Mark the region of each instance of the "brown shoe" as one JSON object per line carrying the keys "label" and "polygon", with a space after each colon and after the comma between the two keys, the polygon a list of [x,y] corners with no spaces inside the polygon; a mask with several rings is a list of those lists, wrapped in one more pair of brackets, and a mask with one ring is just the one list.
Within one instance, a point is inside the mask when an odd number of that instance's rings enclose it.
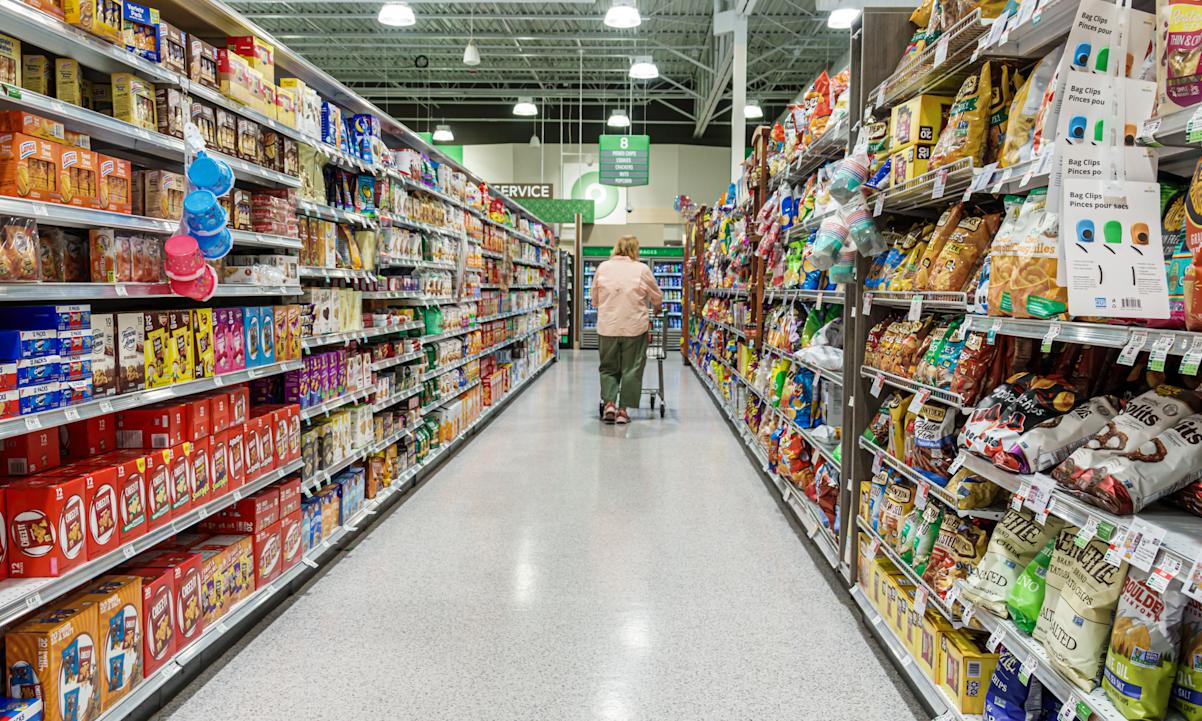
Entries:
{"label": "brown shoe", "polygon": [[617,411],[616,417],[614,422],[617,424],[628,424],[630,420],[629,416],[625,408],[621,408],[621,409]]}
{"label": "brown shoe", "polygon": [[610,402],[605,405],[602,417],[603,422],[608,423],[614,423],[615,421],[617,410],[615,403]]}

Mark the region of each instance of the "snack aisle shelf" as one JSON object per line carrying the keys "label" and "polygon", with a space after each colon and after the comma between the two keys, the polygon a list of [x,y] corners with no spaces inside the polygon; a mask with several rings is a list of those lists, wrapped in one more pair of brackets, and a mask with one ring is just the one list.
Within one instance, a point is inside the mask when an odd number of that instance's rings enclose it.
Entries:
{"label": "snack aisle shelf", "polygon": [[956,498],[943,487],[931,482],[902,461],[865,437],[861,436],[858,442],[860,448],[872,454],[876,464],[875,458],[879,457],[882,464],[887,465],[899,473],[918,488],[926,488],[927,495],[936,499],[946,507],[960,517],[985,519],[995,521],[1000,520],[1006,513],[1005,508],[973,509],[960,509]]}
{"label": "snack aisle shelf", "polygon": [[[173,293],[167,283],[145,283],[123,282],[119,283],[49,282],[0,282],[0,301],[11,302],[82,301],[95,300],[141,300],[154,298],[177,299],[182,298]],[[299,295],[303,292],[300,285],[258,285],[226,283],[217,286],[214,296],[220,298],[260,298]]]}
{"label": "snack aisle shelf", "polygon": [[424,358],[424,352],[420,350],[398,356],[385,358],[372,362],[372,370],[381,370],[398,365],[410,362]]}
{"label": "snack aisle shelf", "polygon": [[302,409],[300,415],[303,420],[308,420],[317,416],[366,397],[378,391],[375,386],[369,386],[364,388],[353,390],[331,399]]}
{"label": "snack aisle shelf", "polygon": [[965,625],[960,616],[954,609],[954,604],[948,604],[938,594],[922,577],[911,569],[909,564],[903,560],[883,537],[858,515],[855,520],[857,528],[870,539],[871,547],[884,554],[914,585],[915,589],[921,589],[925,592],[927,608],[933,608],[941,616],[956,628],[963,628]]}
{"label": "snack aisle shelf", "polygon": [[0,582],[0,626],[6,626],[48,602],[77,588],[98,575],[151,548],[166,539],[263,488],[283,478],[301,467],[302,461],[296,460],[280,468],[269,472],[185,514],[118,547],[98,558],[90,560],[56,578],[11,578]]}
{"label": "snack aisle shelf", "polygon": [[965,404],[961,395],[868,366],[863,366],[860,370],[861,377],[876,380],[886,385],[915,394],[926,394],[928,399],[937,401],[950,407],[967,413],[972,411],[972,407]]}
{"label": "snack aisle shelf", "polygon": [[763,401],[768,409],[801,435],[817,453],[832,463],[837,465],[841,462],[835,455],[835,445],[821,442],[815,437],[812,430],[801,426],[783,410],[772,403],[771,399],[765,396],[763,392],[754,386],[747,378],[740,374],[731,366],[720,359],[714,359],[723,364],[734,379]]}
{"label": "snack aisle shelf", "polygon": [[422,328],[423,324],[419,322],[414,322],[335,333],[307,337],[302,339],[302,347],[306,349],[330,345],[344,344],[353,341],[363,341],[368,339],[396,333],[401,333]]}
{"label": "snack aisle shelf", "polygon": [[316,280],[345,280],[349,281],[362,280],[372,280],[376,275],[365,269],[333,268],[309,266],[298,266],[298,274],[301,279]]}
{"label": "snack aisle shelf", "polygon": [[422,392],[422,387],[420,384],[413,387],[399,390],[384,398],[377,400],[372,407],[373,412],[378,412],[399,402]]}
{"label": "snack aisle shelf", "polygon": [[990,26],[990,22],[982,18],[980,9],[974,9],[944,31],[935,43],[909,57],[868,95],[867,105],[877,111],[887,109],[911,97],[925,93],[942,92],[954,94],[976,63],[977,40]]}

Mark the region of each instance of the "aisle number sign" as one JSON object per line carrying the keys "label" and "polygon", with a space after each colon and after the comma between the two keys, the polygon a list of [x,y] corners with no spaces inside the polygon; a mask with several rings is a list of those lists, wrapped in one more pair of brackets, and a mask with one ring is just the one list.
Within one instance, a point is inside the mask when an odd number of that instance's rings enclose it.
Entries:
{"label": "aisle number sign", "polygon": [[600,184],[605,185],[627,187],[648,185],[649,179],[650,141],[649,135],[601,135],[599,140],[600,156]]}

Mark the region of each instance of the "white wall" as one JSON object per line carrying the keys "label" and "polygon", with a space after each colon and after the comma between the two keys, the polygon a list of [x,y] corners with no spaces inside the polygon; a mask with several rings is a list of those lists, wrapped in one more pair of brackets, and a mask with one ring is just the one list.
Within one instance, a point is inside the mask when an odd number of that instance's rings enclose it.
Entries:
{"label": "white wall", "polygon": [[[612,245],[619,235],[630,233],[638,235],[642,243],[649,246],[662,245],[665,239],[679,239],[682,231],[673,204],[677,194],[687,194],[700,204],[710,204],[726,189],[729,169],[729,149],[721,147],[657,144],[652,142],[649,185],[627,189],[627,203],[634,211],[630,213],[619,212],[618,224],[585,226],[584,243],[595,245]],[[565,187],[560,162],[577,163],[576,145],[545,144],[537,147],[524,144],[464,145],[463,161],[465,165],[490,183],[553,183],[557,198],[570,198],[570,187]],[[585,161],[591,160],[595,168],[598,155],[597,145],[584,145]]]}

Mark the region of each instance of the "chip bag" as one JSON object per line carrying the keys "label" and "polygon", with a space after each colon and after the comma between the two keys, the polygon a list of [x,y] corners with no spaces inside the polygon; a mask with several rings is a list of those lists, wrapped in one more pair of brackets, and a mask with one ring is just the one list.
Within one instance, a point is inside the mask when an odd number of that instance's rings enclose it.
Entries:
{"label": "chip bag", "polygon": [[1002,618],[1006,613],[1006,603],[1019,575],[1037,554],[1059,531],[1063,523],[1052,516],[1041,525],[1029,510],[1017,511],[1009,510],[995,528],[984,557],[969,578],[963,590],[962,596]]}
{"label": "chip bag", "polygon": [[1177,670],[1184,613],[1187,599],[1178,584],[1170,583],[1163,594],[1147,586],[1147,573],[1132,568],[1124,584],[1110,638],[1102,684],[1106,694],[1124,716],[1130,720],[1160,721],[1165,716]]}
{"label": "chip bag", "polygon": [[1050,540],[1036,555],[1019,576],[1006,602],[1011,617],[1019,629],[1029,635],[1034,630],[1044,598],[1048,567],[1055,545],[1055,540]]}
{"label": "chip bag", "polygon": [[1178,669],[1172,693],[1172,707],[1190,721],[1202,721],[1202,603],[1190,599],[1185,608]]}
{"label": "chip bag", "polygon": [[1044,646],[1050,661],[1067,679],[1083,691],[1090,692],[1096,685],[1116,608],[1128,567],[1125,561],[1116,567],[1104,559],[1109,544],[1095,536],[1086,546],[1070,556],[1064,584],[1060,591],[1044,640]]}
{"label": "chip bag", "polygon": [[931,170],[950,165],[967,157],[973,165],[981,165],[984,155],[989,124],[989,110],[992,91],[992,62],[985,62],[979,74],[971,74],[965,79],[949,111],[948,120],[932,152],[928,166]]}
{"label": "chip bag", "polygon": [[949,514],[941,524],[928,564],[922,575],[923,579],[942,599],[957,582],[968,578],[973,569],[983,560],[989,540],[989,533],[969,519],[960,519]]}

